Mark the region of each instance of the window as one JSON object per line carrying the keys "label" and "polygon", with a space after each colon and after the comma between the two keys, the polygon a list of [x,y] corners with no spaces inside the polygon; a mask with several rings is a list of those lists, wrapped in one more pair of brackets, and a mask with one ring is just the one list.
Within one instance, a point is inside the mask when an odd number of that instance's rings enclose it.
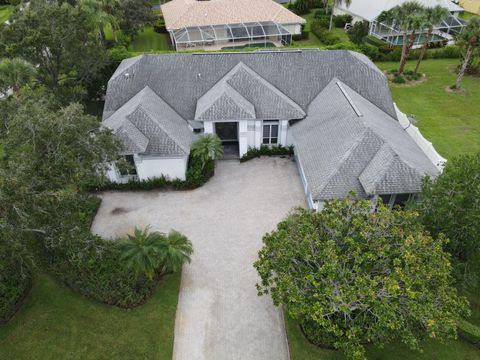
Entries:
{"label": "window", "polygon": [[385,205],[387,205],[391,207],[398,205],[402,207],[404,207],[406,203],[414,197],[414,194],[405,193],[403,194],[379,195]]}
{"label": "window", "polygon": [[137,173],[134,160],[134,156],[132,155],[125,155],[124,157],[126,161],[126,164],[121,164],[126,166],[119,166],[119,169],[120,175],[124,176],[133,175],[137,175]]}
{"label": "window", "polygon": [[271,121],[264,121],[263,124],[263,141],[262,143],[266,145],[274,145],[278,144],[279,126],[279,121],[277,120],[273,120]]}

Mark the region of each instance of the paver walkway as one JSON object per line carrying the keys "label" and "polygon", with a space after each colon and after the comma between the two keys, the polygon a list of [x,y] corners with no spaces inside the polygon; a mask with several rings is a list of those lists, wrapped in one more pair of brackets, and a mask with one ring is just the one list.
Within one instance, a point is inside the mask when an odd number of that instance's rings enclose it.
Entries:
{"label": "paver walkway", "polygon": [[184,266],[175,327],[174,360],[288,360],[288,351],[282,314],[272,303],[268,296],[258,297],[255,285],[259,279],[252,265],[262,244],[261,239],[264,233],[273,230],[278,222],[295,206],[305,206],[305,199],[295,163],[291,159],[271,158],[260,158],[241,164],[236,161],[218,161],[215,176],[204,186],[193,191],[179,192],[107,192],[102,195],[103,201],[93,225],[93,231],[107,237],[122,235],[131,231],[136,226],[151,225],[153,230],[168,231],[173,228],[188,236],[195,248],[191,264]]}

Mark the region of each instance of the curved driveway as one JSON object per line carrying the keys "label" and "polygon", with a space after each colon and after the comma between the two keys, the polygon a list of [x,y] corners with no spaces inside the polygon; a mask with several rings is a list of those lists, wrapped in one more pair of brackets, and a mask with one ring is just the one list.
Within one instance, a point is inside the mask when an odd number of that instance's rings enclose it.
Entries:
{"label": "curved driveway", "polygon": [[260,158],[241,164],[236,161],[218,161],[214,178],[200,188],[192,191],[178,192],[107,192],[102,195],[103,201],[93,225],[93,231],[105,237],[119,236],[131,231],[136,226],[151,225],[152,229],[166,232],[173,228],[187,235],[194,245],[194,254],[191,264],[184,266],[175,327],[174,360],[285,360],[289,358],[282,314],[272,303],[268,296],[258,297],[255,284],[259,279],[252,265],[262,244],[261,239],[264,233],[273,230],[278,222],[295,206],[305,206],[305,199],[295,163],[291,159],[271,158]]}

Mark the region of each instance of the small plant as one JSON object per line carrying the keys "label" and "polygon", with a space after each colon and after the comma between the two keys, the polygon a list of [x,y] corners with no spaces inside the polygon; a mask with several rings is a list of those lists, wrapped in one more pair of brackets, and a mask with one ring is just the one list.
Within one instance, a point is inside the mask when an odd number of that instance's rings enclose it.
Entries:
{"label": "small plant", "polygon": [[127,267],[134,272],[137,277],[143,273],[148,280],[152,280],[157,273],[168,271],[178,271],[185,262],[190,262],[193,251],[192,245],[188,238],[176,231],[172,231],[168,236],[159,232],[150,232],[148,227],[142,230],[135,227],[134,235],[127,235],[127,238],[123,239],[120,248],[122,254],[120,259],[125,261]]}
{"label": "small plant", "polygon": [[406,82],[406,78],[401,75],[397,75],[393,78],[392,82],[396,84],[405,84]]}
{"label": "small plant", "polygon": [[191,153],[194,158],[198,158],[202,163],[202,169],[209,161],[213,161],[219,159],[223,154],[223,147],[220,139],[217,135],[213,134],[205,134],[198,138],[191,146]]}
{"label": "small plant", "polygon": [[283,155],[290,156],[294,154],[294,150],[293,145],[287,147],[280,145],[272,146],[262,145],[258,148],[249,148],[247,152],[241,157],[240,162],[244,162],[258,157],[265,156],[281,156]]}

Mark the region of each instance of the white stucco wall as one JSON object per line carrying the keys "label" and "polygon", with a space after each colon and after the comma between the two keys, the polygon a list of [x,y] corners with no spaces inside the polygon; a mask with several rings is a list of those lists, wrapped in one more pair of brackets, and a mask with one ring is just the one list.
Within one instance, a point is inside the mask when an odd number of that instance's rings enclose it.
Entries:
{"label": "white stucco wall", "polygon": [[295,155],[295,159],[300,176],[304,190],[304,192],[306,196],[308,205],[310,209],[314,209],[317,210],[318,208],[318,203],[313,201],[313,200],[309,187],[308,183],[306,179],[304,171],[300,160],[296,154]]}
{"label": "white stucco wall", "polygon": [[186,173],[188,161],[188,156],[173,158],[151,157],[135,157],[135,163],[137,171],[138,180],[145,180],[164,176],[171,180],[177,179],[184,180],[186,179]]}
{"label": "white stucco wall", "polygon": [[410,122],[408,118],[404,113],[400,111],[396,104],[394,104],[397,115],[399,122],[404,129],[412,138],[415,142],[422,150],[434,165],[441,171],[442,171],[447,161],[447,160],[438,153],[431,142],[426,139],[421,133],[419,129]]}
{"label": "white stucco wall", "polygon": [[301,24],[297,24],[299,23],[295,24],[280,24],[292,34],[300,34],[301,32]]}

